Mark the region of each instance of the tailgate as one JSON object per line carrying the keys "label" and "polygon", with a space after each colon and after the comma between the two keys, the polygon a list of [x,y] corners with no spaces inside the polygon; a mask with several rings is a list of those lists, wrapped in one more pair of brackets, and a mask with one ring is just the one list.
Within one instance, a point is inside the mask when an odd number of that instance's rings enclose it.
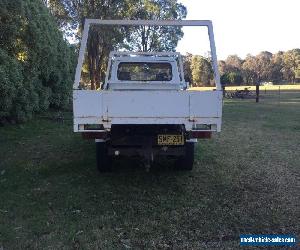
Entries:
{"label": "tailgate", "polygon": [[103,124],[105,128],[110,128],[112,124],[184,124],[189,131],[194,125],[201,124],[213,124],[217,125],[217,131],[221,130],[222,104],[222,91],[176,91],[162,90],[158,91],[140,90],[104,91],[76,90],[73,95],[74,129],[75,132],[79,131],[79,125],[88,124]]}

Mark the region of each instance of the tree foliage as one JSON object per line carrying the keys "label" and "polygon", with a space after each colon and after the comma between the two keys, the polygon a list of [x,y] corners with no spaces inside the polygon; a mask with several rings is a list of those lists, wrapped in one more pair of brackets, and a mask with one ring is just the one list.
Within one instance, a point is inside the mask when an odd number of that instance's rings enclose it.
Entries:
{"label": "tree foliage", "polygon": [[[127,35],[123,45],[127,50],[143,51],[147,52],[152,51],[175,51],[178,41],[183,37],[183,33],[181,27],[161,26],[142,26],[138,27],[127,27]],[[127,1],[128,11],[127,17],[131,19],[160,20],[173,20],[186,18],[187,13],[186,7],[176,1],[164,0],[144,0],[134,1]]]}
{"label": "tree foliage", "polygon": [[224,61],[219,61],[219,68],[221,76],[221,80],[223,84],[255,84],[266,81],[271,81],[277,83],[282,83],[286,82],[295,83],[296,81],[300,81],[300,49],[295,49],[285,52],[281,51],[275,54],[273,54],[267,51],[264,51],[255,56],[249,54],[244,60],[241,59],[236,56],[230,56]]}
{"label": "tree foliage", "polygon": [[1,15],[0,22],[0,35],[1,39],[0,62],[0,71],[3,76],[0,82],[1,97],[0,104],[0,119],[21,121],[25,121],[30,118],[34,112],[38,112],[46,110],[50,107],[59,108],[64,108],[70,104],[71,98],[72,81],[75,58],[74,48],[70,48],[63,39],[62,33],[58,30],[56,22],[42,3],[38,0],[18,0],[12,1],[6,0],[2,0],[0,4]]}

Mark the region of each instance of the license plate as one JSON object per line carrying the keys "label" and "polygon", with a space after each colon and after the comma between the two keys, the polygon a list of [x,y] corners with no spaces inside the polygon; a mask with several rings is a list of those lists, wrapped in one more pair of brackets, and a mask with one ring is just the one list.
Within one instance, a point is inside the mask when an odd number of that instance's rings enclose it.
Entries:
{"label": "license plate", "polygon": [[158,145],[184,145],[184,139],[183,135],[158,135],[157,141]]}

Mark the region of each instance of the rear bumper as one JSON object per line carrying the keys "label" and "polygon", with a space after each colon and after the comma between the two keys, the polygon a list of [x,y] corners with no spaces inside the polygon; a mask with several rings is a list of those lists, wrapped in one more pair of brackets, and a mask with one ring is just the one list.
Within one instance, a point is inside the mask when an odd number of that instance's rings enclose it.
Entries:
{"label": "rear bumper", "polygon": [[196,142],[194,139],[209,139],[212,135],[212,131],[208,130],[203,131],[201,130],[193,130],[187,131],[184,125],[171,125],[165,124],[163,125],[113,125],[111,130],[91,131],[86,131],[82,132],[83,139],[96,139],[106,141],[110,140],[112,144],[119,145],[143,145],[151,142],[151,144],[155,145],[159,134],[173,134],[178,135],[183,134],[185,141]]}
{"label": "rear bumper", "polygon": [[192,130],[199,125],[206,125],[212,128],[206,131],[217,132],[221,132],[221,118],[162,118],[110,118],[109,120],[105,120],[95,117],[74,117],[74,132],[101,132],[104,130],[89,130],[84,128],[86,124],[98,124],[103,126],[105,131],[110,131],[112,126],[117,125],[176,125],[183,125],[188,132]]}

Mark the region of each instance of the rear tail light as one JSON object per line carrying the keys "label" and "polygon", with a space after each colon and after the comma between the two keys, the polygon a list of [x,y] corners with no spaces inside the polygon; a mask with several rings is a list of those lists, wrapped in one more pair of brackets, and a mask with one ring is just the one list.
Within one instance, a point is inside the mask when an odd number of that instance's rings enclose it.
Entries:
{"label": "rear tail light", "polygon": [[109,136],[109,132],[105,131],[103,132],[83,132],[81,133],[83,138],[86,139],[102,139],[104,140],[108,138]]}
{"label": "rear tail light", "polygon": [[211,138],[212,132],[210,131],[190,131],[189,133],[189,137],[192,138],[200,138],[207,139]]}

